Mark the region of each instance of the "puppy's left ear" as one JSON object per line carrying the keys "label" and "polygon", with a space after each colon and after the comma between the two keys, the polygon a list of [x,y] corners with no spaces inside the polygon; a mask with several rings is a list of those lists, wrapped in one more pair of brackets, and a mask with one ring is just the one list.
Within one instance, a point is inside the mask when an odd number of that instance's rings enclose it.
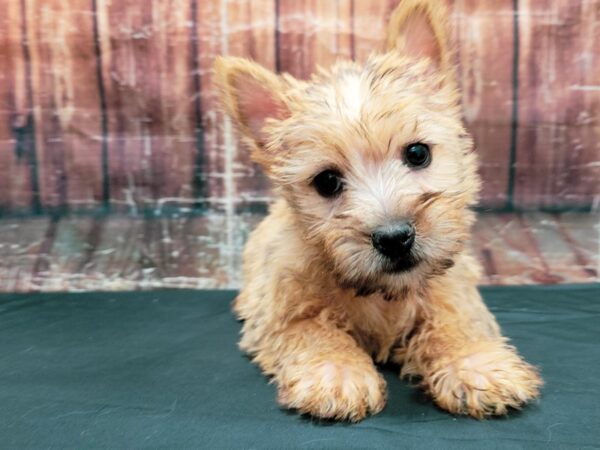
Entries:
{"label": "puppy's left ear", "polygon": [[418,58],[428,58],[435,68],[444,71],[453,69],[452,60],[452,55],[449,48],[449,14],[443,0],[400,0],[399,4],[393,12],[388,25],[386,44],[386,51],[395,50],[407,56]]}
{"label": "puppy's left ear", "polygon": [[286,85],[283,79],[274,73],[253,62],[246,59],[234,57],[218,57],[215,62],[215,72],[217,84],[221,91],[221,99],[229,115],[240,130],[244,137],[261,149],[268,142],[268,135],[265,128],[270,120],[282,120],[290,116],[290,112],[284,97]]}

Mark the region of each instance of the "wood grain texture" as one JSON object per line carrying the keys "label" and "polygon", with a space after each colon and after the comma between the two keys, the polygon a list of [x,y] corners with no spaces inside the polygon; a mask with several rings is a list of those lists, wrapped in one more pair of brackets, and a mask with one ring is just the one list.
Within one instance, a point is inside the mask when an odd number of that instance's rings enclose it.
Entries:
{"label": "wood grain texture", "polygon": [[[276,71],[276,0],[229,0],[227,4],[227,28],[226,33],[228,55],[250,58],[270,70]],[[243,146],[234,138],[235,144],[232,148],[230,176],[232,181],[230,188],[234,197],[235,206],[240,207],[258,202],[264,202],[270,198],[270,189],[266,178],[259,167],[250,160],[248,149]]]}
{"label": "wood grain texture", "polygon": [[384,50],[384,46],[386,29],[386,25],[392,12],[400,2],[397,0],[354,0],[352,7],[352,46],[354,59],[360,63],[364,63],[372,52]]}
{"label": "wood grain texture", "polygon": [[352,41],[352,12],[353,2],[349,0],[279,0],[279,15],[278,19],[279,47],[278,51],[279,69],[301,79],[308,79],[318,66],[329,67],[338,59],[349,59],[353,58]]}
{"label": "wood grain texture", "polygon": [[44,246],[45,239],[50,222],[48,218],[32,218],[28,219],[12,219],[0,221],[0,290],[6,292],[30,291],[38,288],[33,282],[34,269],[40,253]]}
{"label": "wood grain texture", "polygon": [[36,158],[33,131],[33,118],[28,89],[28,80],[27,63],[23,49],[24,35],[24,23],[22,3],[17,0],[4,4],[0,18],[0,207],[19,209],[29,208],[32,204],[34,194],[32,180],[35,175]]}
{"label": "wood grain texture", "polygon": [[597,277],[600,273],[600,214],[594,213],[585,215],[572,213],[565,213],[555,216],[556,226],[563,240],[566,241],[576,257],[577,264],[582,266],[585,273],[593,277]]}
{"label": "wood grain texture", "polygon": [[229,55],[249,58],[272,70],[276,69],[275,35],[276,17],[275,0],[237,0],[229,1],[222,0],[210,2],[197,1],[198,62],[201,89],[200,96],[204,137],[204,171],[206,175],[207,193],[211,205],[219,210],[227,210],[230,216],[235,209],[248,203],[265,202],[269,197],[269,187],[265,177],[257,166],[251,162],[247,148],[239,144],[238,136],[234,132],[232,122],[222,113],[218,100],[218,94],[214,88],[212,71],[215,57],[219,55]]}
{"label": "wood grain texture", "polygon": [[225,2],[195,0],[197,41],[197,67],[200,87],[199,98],[199,108],[201,115],[200,119],[203,132],[203,146],[202,165],[204,188],[204,193],[211,206],[222,205],[226,200],[225,178],[226,166],[230,161],[232,132],[230,123],[226,132],[225,116],[219,108],[217,92],[213,88],[213,76],[212,69],[215,57],[221,54],[227,54],[226,28],[227,24]]}
{"label": "wood grain texture", "polygon": [[454,0],[452,20],[454,26],[459,80],[462,90],[462,102],[464,115],[467,126],[474,139],[477,152],[480,158],[480,171],[483,181],[481,200],[482,206],[502,207],[507,201],[509,177],[513,99],[512,79],[513,61],[513,0],[498,0],[493,2],[476,0]]}
{"label": "wood grain texture", "polygon": [[573,205],[591,205],[600,195],[600,3],[596,0],[567,1],[561,0],[522,0],[520,4],[519,18],[520,52],[519,67],[519,115],[516,165],[515,203],[522,207]]}
{"label": "wood grain texture", "polygon": [[[264,216],[260,214],[243,213],[235,216],[233,226],[233,240],[228,240],[227,223],[229,219],[225,213],[201,216],[140,219],[113,214],[107,217],[70,217],[55,221],[44,218],[17,220],[12,219],[0,220],[0,291],[123,290],[174,287],[199,288],[239,288],[241,281],[241,252],[249,233]],[[598,282],[600,265],[600,216],[580,213],[558,214],[480,214],[472,239],[476,257],[482,262],[484,273],[482,284],[506,285],[519,284]]]}
{"label": "wood grain texture", "polygon": [[[232,213],[270,199],[269,183],[240,144],[231,124],[219,111],[211,71],[216,55],[234,55],[252,58],[269,69],[289,72],[305,79],[320,65],[328,68],[337,58],[365,61],[371,52],[381,49],[388,18],[400,0],[158,0],[150,2],[127,0],[0,0],[0,210],[68,206],[76,210],[108,203],[133,211],[154,208],[158,213],[166,203],[185,207],[197,200],[229,214],[228,229],[233,230]],[[598,205],[600,190],[600,2],[596,0],[520,0],[516,22],[513,1],[442,0],[451,7],[466,122],[475,138],[484,178],[482,206],[500,207],[508,205],[524,208]],[[516,129],[516,165],[512,165],[511,138]],[[514,54],[519,55],[516,84],[512,82]],[[518,108],[513,116],[513,90],[517,88]]]}
{"label": "wood grain texture", "polygon": [[27,39],[31,57],[31,83],[35,120],[35,137],[39,164],[40,194],[42,206],[61,207],[71,204],[75,207],[95,205],[101,200],[102,186],[100,131],[100,109],[98,93],[96,89],[96,73],[93,28],[93,18],[89,0],[74,0],[67,2],[59,0],[25,0]]}
{"label": "wood grain texture", "polygon": [[108,156],[111,198],[113,202],[135,208],[154,204],[159,199],[163,201],[191,201],[193,170],[196,149],[194,113],[193,67],[191,49],[191,11],[189,3],[175,0],[159,0],[150,2],[97,0],[97,15],[102,61],[102,79],[106,94],[109,142]]}

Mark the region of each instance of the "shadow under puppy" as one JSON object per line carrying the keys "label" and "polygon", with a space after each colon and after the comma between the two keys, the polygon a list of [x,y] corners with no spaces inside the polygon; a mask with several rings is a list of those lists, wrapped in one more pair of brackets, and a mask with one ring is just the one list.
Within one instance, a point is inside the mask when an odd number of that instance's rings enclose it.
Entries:
{"label": "shadow under puppy", "polygon": [[268,216],[251,235],[244,252],[244,284],[233,310],[244,322],[240,345],[277,384],[280,404],[317,417],[357,421],[382,410],[386,401],[386,385],[373,362],[400,363],[402,376],[419,376],[423,387],[444,410],[479,417],[504,413],[536,397],[542,382],[538,374],[502,336],[494,317],[486,308],[476,287],[480,269],[469,249],[470,229],[475,219],[470,207],[476,202],[480,185],[472,142],[462,123],[458,88],[448,42],[447,12],[437,0],[402,0],[388,24],[387,53],[372,55],[363,67],[353,62],[337,62],[329,71],[321,70],[305,83],[287,75],[277,75],[246,59],[227,57],[216,60],[216,75],[228,113],[273,183],[277,197]]}

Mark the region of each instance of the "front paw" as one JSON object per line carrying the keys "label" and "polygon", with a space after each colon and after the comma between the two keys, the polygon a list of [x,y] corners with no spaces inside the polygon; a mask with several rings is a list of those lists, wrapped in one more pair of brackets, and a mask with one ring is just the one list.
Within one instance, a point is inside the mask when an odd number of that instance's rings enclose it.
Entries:
{"label": "front paw", "polygon": [[536,369],[525,361],[510,347],[504,345],[499,348],[484,351],[480,351],[458,359],[442,367],[424,380],[427,389],[440,407],[456,414],[468,414],[479,419],[492,415],[505,415],[509,408],[519,409],[522,405],[539,396],[539,390],[543,383]]}
{"label": "front paw", "polygon": [[386,399],[386,386],[383,377],[371,366],[357,365],[356,367],[327,361],[311,366],[298,366],[288,369],[284,378],[279,384],[278,399],[281,405],[317,417],[326,419],[347,420],[354,422],[362,420],[369,414],[375,414],[381,411],[385,405]]}

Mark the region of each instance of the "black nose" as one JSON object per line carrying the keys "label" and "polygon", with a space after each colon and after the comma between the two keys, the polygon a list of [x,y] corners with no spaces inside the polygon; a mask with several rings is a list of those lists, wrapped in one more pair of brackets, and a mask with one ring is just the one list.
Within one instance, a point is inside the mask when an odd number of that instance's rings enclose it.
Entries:
{"label": "black nose", "polygon": [[372,242],[375,249],[382,254],[390,258],[395,259],[405,256],[409,253],[413,245],[415,238],[415,230],[413,225],[407,222],[401,222],[381,227],[375,230],[372,235]]}

